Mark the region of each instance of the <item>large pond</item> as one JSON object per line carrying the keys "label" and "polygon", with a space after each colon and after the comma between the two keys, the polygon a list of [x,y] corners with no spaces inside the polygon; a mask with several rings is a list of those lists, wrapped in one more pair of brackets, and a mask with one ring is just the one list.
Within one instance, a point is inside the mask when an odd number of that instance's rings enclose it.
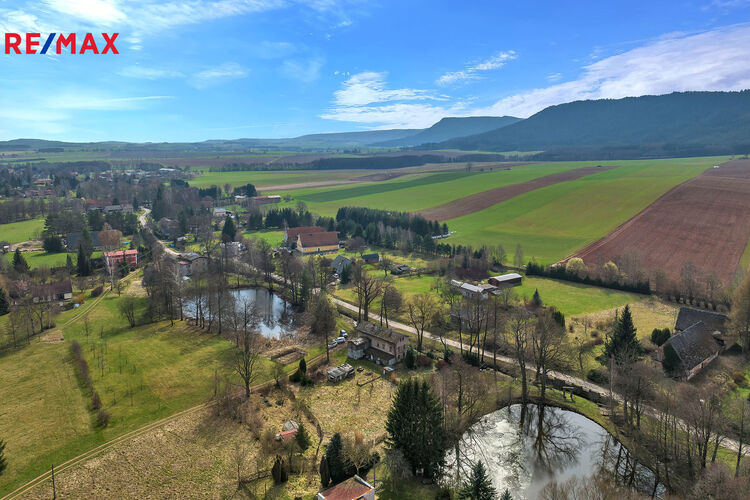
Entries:
{"label": "large pond", "polygon": [[[290,335],[296,333],[295,312],[291,304],[279,296],[263,288],[249,288],[233,290],[229,292],[239,308],[244,300],[255,310],[258,316],[258,322],[255,329],[265,337],[278,339],[286,335]],[[187,303],[184,308],[188,316],[195,316],[195,304]]]}
{"label": "large pond", "polygon": [[[466,471],[469,464],[479,459],[487,468],[497,491],[501,493],[507,488],[512,494],[514,499],[536,499],[547,485],[554,481],[562,483],[574,477],[589,478],[595,475],[606,475],[620,484],[627,485],[649,495],[660,496],[665,490],[652,471],[636,461],[626,448],[595,422],[577,413],[549,406],[527,405],[524,413],[521,405],[514,405],[485,416],[464,435],[459,447],[460,466],[462,471]],[[448,461],[451,470],[456,471],[455,451],[451,451]]]}

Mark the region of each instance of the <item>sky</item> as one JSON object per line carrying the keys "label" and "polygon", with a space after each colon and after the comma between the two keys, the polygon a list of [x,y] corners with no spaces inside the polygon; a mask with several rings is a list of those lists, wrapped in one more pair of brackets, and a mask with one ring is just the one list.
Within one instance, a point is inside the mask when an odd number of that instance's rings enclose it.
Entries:
{"label": "sky", "polygon": [[296,137],[302,134],[396,128],[425,128],[447,116],[529,116],[551,105],[583,99],[614,98],[692,90],[738,90],[750,88],[750,0],[571,1],[495,1],[229,0],[0,0],[0,32],[5,33],[40,32],[43,45],[47,33],[96,33],[119,33],[115,44],[120,54],[0,54],[0,140],[28,138],[74,141],[198,141],[211,139]]}

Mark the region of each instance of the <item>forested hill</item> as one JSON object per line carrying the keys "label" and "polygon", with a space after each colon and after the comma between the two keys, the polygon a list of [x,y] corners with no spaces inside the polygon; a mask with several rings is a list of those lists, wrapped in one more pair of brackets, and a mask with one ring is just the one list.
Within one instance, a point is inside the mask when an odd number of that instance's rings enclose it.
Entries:
{"label": "forested hill", "polygon": [[686,92],[628,98],[579,101],[549,107],[520,122],[489,132],[432,144],[429,148],[498,151],[559,151],[568,153],[602,151],[630,151],[625,156],[651,155],[670,155],[688,152],[692,154],[747,153],[750,149],[750,90],[737,92]]}
{"label": "forested hill", "polygon": [[501,128],[520,121],[520,118],[509,116],[497,117],[483,116],[475,117],[450,117],[444,118],[430,127],[412,135],[391,140],[385,140],[371,145],[377,147],[388,147],[415,146],[427,143],[433,143],[481,133]]}

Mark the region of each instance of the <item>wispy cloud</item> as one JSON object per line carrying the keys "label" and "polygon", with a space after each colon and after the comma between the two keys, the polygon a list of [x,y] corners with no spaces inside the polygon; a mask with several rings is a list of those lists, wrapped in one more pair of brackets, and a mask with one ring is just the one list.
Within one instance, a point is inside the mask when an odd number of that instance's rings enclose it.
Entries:
{"label": "wispy cloud", "polygon": [[127,110],[140,109],[149,102],[173,99],[172,96],[157,95],[149,96],[138,96],[116,97],[99,95],[78,91],[61,93],[42,101],[42,106],[47,109],[58,110],[96,111],[121,110]]}
{"label": "wispy cloud", "polygon": [[407,88],[395,89],[388,89],[386,85],[386,72],[362,72],[352,76],[343,83],[342,88],[334,93],[334,101],[337,106],[357,106],[399,100],[415,100],[438,99],[425,90]]}
{"label": "wispy cloud", "polygon": [[459,71],[449,72],[442,75],[437,79],[436,84],[442,86],[447,86],[462,83],[482,78],[480,73],[501,68],[508,62],[516,58],[517,54],[513,50],[500,52],[486,60],[480,62],[467,65],[465,69]]}
{"label": "wispy cloud", "polygon": [[281,70],[284,75],[290,78],[298,80],[305,83],[310,83],[319,79],[323,61],[316,58],[315,58],[304,61],[294,60],[288,60],[284,61],[281,67]]}
{"label": "wispy cloud", "polygon": [[128,66],[117,72],[119,75],[131,78],[153,80],[168,78],[175,78],[183,76],[183,73],[174,70],[155,68],[145,67],[137,65]]}
{"label": "wispy cloud", "polygon": [[750,88],[750,60],[747,56],[747,48],[750,44],[750,25],[744,24],[688,35],[675,34],[668,38],[662,37],[653,42],[617,55],[606,57],[584,67],[581,76],[577,79],[527,91],[501,99],[487,108],[476,110],[477,114],[528,116],[548,106],[583,99],[618,98],[651,94],[661,94],[677,91],[719,91],[738,90]]}
{"label": "wispy cloud", "polygon": [[201,89],[205,88],[232,80],[246,77],[249,73],[248,69],[236,63],[228,62],[215,67],[206,69],[196,73],[190,78],[190,84],[196,88]]}

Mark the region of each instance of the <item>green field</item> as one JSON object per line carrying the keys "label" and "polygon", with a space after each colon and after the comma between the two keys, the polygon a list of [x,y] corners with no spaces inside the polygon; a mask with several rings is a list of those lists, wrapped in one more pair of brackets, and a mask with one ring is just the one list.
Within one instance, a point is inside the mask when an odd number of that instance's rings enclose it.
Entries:
{"label": "green field", "polygon": [[344,180],[351,176],[362,175],[367,175],[369,171],[334,171],[326,170],[308,171],[300,170],[298,171],[249,171],[227,172],[206,172],[188,182],[191,186],[203,188],[215,185],[222,187],[227,183],[234,187],[251,183],[260,189],[264,186],[270,186],[286,184],[309,182]]}
{"label": "green field", "polygon": [[279,246],[283,243],[284,235],[284,231],[280,230],[260,230],[258,231],[244,232],[243,235],[246,238],[258,238],[266,240],[270,245],[275,246]]}
{"label": "green field", "polygon": [[32,239],[41,231],[44,226],[44,218],[37,218],[29,220],[5,224],[0,225],[0,241],[6,241],[12,244],[27,241]]}
{"label": "green field", "polygon": [[[40,252],[22,252],[22,254],[31,269],[34,269],[40,267],[47,267],[49,268],[65,266],[67,261],[67,256],[70,255],[74,266],[76,265],[77,259],[77,255],[73,253],[63,253],[65,252],[51,254],[42,251]],[[102,257],[102,251],[96,251],[92,253],[92,258],[98,258]],[[11,253],[5,254],[5,258],[10,262],[12,262],[13,256],[15,254]]]}
{"label": "green field", "polygon": [[420,210],[443,204],[459,198],[497,187],[525,182],[536,178],[571,169],[578,168],[577,164],[557,164],[549,163],[513,167],[509,170],[444,172],[427,174],[414,174],[401,177],[388,181],[358,185],[336,186],[295,190],[291,194],[297,199],[305,201],[311,210],[323,215],[334,216],[340,206],[363,206],[408,211]]}
{"label": "green field", "polygon": [[[458,232],[455,238],[456,243],[476,245],[503,245],[509,253],[514,251],[516,244],[521,244],[526,258],[536,257],[541,263],[552,263],[569,255],[588,244],[602,237],[638,213],[671,188],[697,175],[722,159],[712,158],[690,158],[662,160],[613,162],[618,168],[598,173],[572,181],[556,184],[527,193],[473,214],[448,221],[449,227]],[[592,165],[592,162],[581,162],[578,166]]]}

